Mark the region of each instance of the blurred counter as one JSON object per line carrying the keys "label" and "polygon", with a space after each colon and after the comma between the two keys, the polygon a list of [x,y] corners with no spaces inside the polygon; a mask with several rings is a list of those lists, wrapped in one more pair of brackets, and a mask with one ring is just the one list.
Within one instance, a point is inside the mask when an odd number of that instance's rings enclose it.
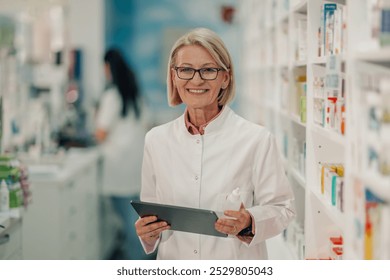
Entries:
{"label": "blurred counter", "polygon": [[0,260],[17,260],[22,259],[22,223],[20,218],[13,218],[8,215],[0,215]]}
{"label": "blurred counter", "polygon": [[59,155],[45,156],[41,157],[38,159],[32,159],[25,156],[19,159],[28,166],[29,176],[30,180],[34,182],[64,182],[81,173],[86,168],[92,164],[94,164],[102,157],[98,146],[93,148],[73,148],[64,153],[60,153]]}
{"label": "blurred counter", "polygon": [[100,224],[100,189],[102,161],[101,154],[97,146],[92,148],[74,148],[60,156],[41,158],[37,160],[31,160],[22,157],[21,161],[28,166],[32,195],[32,202],[26,210],[23,217],[23,259],[102,259]]}

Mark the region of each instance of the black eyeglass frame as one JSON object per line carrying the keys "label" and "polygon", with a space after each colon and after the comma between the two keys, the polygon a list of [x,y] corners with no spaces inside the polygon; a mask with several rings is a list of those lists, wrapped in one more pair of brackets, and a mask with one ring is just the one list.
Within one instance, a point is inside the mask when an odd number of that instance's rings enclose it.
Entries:
{"label": "black eyeglass frame", "polygon": [[[197,69],[190,67],[179,67],[175,66],[174,69],[176,72],[178,78],[184,80],[192,80],[197,72],[199,73],[201,79],[204,80],[211,81],[217,79],[220,70],[221,71],[225,71],[225,69],[224,68],[210,67],[201,68]],[[193,76],[190,78],[181,78],[178,71],[181,68],[185,68],[194,70]],[[206,79],[202,76],[202,72],[201,71],[207,69],[212,69],[217,71],[216,77],[212,79]]]}

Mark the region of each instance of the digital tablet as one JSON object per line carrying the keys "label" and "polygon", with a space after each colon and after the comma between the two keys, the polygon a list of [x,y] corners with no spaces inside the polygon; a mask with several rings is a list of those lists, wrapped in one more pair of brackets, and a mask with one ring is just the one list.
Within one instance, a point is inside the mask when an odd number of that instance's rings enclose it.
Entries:
{"label": "digital tablet", "polygon": [[229,235],[216,231],[214,225],[218,217],[214,211],[210,210],[201,209],[184,207],[162,204],[138,201],[131,201],[131,204],[140,217],[151,216],[157,216],[159,220],[165,221],[171,226],[171,230],[210,235],[220,237],[226,237]]}

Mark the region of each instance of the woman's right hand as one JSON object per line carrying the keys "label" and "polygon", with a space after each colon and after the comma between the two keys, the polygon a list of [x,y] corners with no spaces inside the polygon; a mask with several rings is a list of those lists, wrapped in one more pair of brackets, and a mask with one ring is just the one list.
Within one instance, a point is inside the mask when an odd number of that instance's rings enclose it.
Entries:
{"label": "woman's right hand", "polygon": [[167,223],[168,222],[162,221],[156,222],[158,217],[154,216],[147,216],[142,218],[141,218],[136,221],[135,226],[137,234],[141,239],[144,242],[150,245],[154,245],[155,243],[158,239],[160,235],[160,233],[171,228],[170,227]]}

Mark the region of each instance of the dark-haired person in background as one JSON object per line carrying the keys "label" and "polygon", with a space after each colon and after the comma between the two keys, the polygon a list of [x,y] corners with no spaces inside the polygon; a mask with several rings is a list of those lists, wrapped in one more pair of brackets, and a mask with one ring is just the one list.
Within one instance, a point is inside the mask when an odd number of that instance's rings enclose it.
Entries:
{"label": "dark-haired person in background", "polygon": [[132,259],[145,259],[146,255],[140,244],[133,225],[138,217],[129,203],[131,199],[138,199],[141,185],[141,176],[142,154],[144,142],[145,128],[143,117],[143,104],[134,74],[127,64],[119,49],[109,49],[104,55],[104,63],[106,82],[106,87],[99,104],[96,121],[95,139],[101,144],[104,158],[103,187],[103,194],[110,196],[113,208],[122,222],[124,242],[121,243],[121,257],[116,256],[115,258]]}

